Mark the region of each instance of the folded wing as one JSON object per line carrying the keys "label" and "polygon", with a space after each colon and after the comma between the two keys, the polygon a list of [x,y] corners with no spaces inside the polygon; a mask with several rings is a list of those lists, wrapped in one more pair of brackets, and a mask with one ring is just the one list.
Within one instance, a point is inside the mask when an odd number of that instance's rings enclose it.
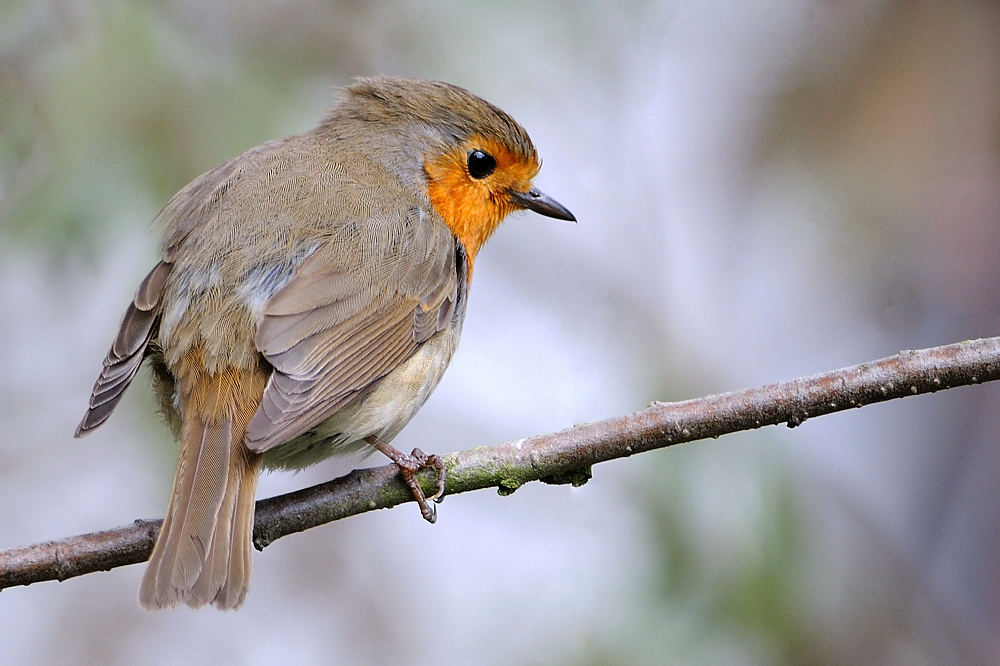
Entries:
{"label": "folded wing", "polygon": [[256,337],[257,348],[274,368],[260,406],[250,422],[246,437],[247,447],[256,452],[264,452],[314,428],[413,355],[420,345],[449,323],[458,301],[459,277],[455,241],[444,225],[431,219],[418,209],[412,209],[396,219],[372,219],[357,224],[350,235],[340,235],[318,248],[286,285],[268,301]]}
{"label": "folded wing", "polygon": [[145,278],[138,289],[121,322],[118,333],[104,362],[104,367],[93,388],[88,409],[74,435],[79,437],[102,425],[110,416],[140,367],[148,344],[154,333],[161,309],[161,303],[165,284],[172,267],[169,262],[160,262]]}

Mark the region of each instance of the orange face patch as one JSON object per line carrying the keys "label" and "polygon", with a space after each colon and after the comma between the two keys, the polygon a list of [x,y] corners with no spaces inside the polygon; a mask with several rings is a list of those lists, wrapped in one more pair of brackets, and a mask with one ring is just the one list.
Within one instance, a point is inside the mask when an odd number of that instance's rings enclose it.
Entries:
{"label": "orange face patch", "polygon": [[[439,155],[428,155],[424,165],[428,176],[428,196],[435,209],[465,248],[469,259],[469,277],[471,278],[473,262],[478,251],[507,215],[518,208],[510,202],[509,192],[527,192],[540,167],[536,159],[527,159],[494,140],[476,136],[472,138],[456,149]],[[492,174],[480,179],[473,178],[469,173],[467,163],[469,152],[482,149],[496,160],[496,167]]]}

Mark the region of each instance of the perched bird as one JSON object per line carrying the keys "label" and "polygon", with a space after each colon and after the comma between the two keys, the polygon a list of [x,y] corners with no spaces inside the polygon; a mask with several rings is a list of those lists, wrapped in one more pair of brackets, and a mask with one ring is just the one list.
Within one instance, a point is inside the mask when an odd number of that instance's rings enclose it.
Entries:
{"label": "perched bird", "polygon": [[106,422],[144,359],[149,359],[162,408],[181,446],[167,513],[140,587],[139,602],[147,609],[207,603],[229,610],[242,605],[249,589],[255,490],[261,467],[297,470],[328,457],[364,449],[381,451],[396,463],[428,521],[436,514],[415,479],[425,466],[437,469],[436,500],[444,493],[444,467],[438,456],[400,452],[389,445],[437,386],[458,345],[476,253],[509,213],[524,209],[573,222],[573,214],[531,185],[541,165],[527,132],[502,110],[456,86],[432,81],[382,77],[356,80],[312,131],[259,145],[198,178],[175,195],[156,218],[164,231],[162,259],[143,281],[124,316],[76,435],[81,436]]}

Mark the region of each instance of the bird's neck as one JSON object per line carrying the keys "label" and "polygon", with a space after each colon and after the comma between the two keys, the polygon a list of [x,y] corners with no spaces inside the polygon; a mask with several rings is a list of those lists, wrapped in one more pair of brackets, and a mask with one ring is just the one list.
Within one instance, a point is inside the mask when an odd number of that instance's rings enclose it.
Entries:
{"label": "bird's neck", "polygon": [[462,177],[462,170],[441,160],[434,161],[430,160],[425,163],[425,171],[428,177],[427,196],[434,209],[465,249],[469,265],[468,278],[471,279],[474,262],[478,252],[495,231],[510,210],[508,206],[493,201],[484,195],[482,188]]}

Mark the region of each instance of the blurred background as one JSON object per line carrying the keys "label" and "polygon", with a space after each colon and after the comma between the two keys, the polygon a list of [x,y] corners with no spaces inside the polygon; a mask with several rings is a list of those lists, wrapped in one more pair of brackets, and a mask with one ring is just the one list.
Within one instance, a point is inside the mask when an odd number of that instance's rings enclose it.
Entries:
{"label": "blurred background", "polygon": [[[461,349],[436,395],[395,443],[441,453],[546,432],[672,400],[782,380],[927,346],[998,334],[1000,284],[1000,3],[971,0],[784,0],[750,3],[722,0],[525,2],[256,0],[0,0],[0,548],[104,529],[163,514],[177,450],[156,412],[144,374],[106,427],[81,441],[71,437],[125,306],[158,255],[150,220],[174,192],[198,174],[267,139],[307,130],[351,76],[383,73],[444,79],[468,88],[510,112],[527,128],[546,162],[537,183],[578,215],[577,226],[528,214],[509,220],[480,255]],[[10,664],[1000,664],[1000,386],[986,384],[815,419],[794,430],[771,428],[602,464],[583,488],[532,484],[508,498],[487,491],[450,498],[431,527],[412,504],[335,523],[281,540],[255,556],[255,587],[241,612],[141,612],[135,599],[141,566],[0,592],[0,655]],[[352,468],[344,461],[262,480],[262,497],[320,482]]]}

